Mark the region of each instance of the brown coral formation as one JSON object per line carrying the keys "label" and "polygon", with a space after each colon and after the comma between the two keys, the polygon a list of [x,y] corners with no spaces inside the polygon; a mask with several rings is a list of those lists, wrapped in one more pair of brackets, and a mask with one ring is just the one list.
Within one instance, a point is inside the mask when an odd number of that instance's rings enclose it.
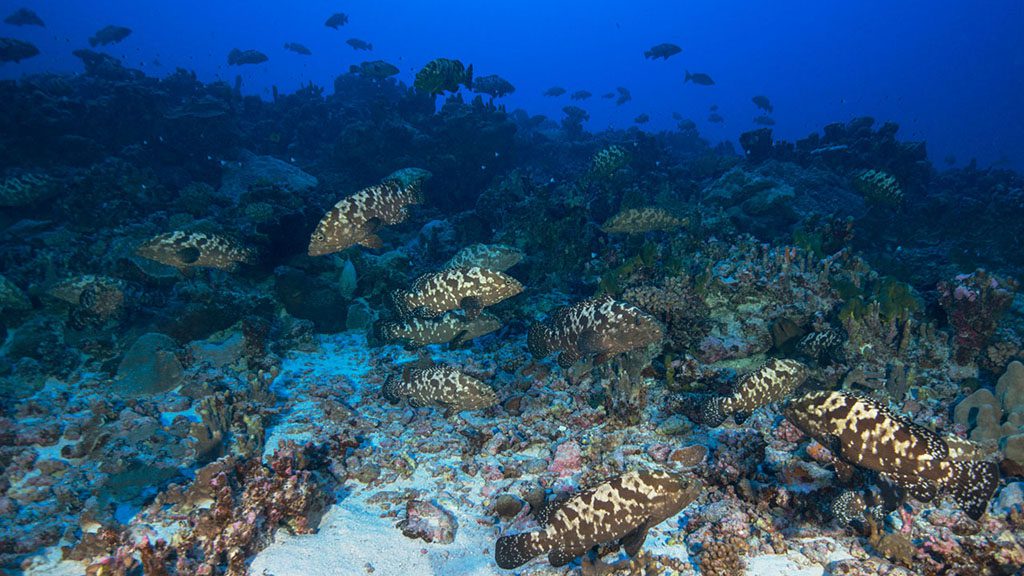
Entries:
{"label": "brown coral formation", "polygon": [[708,576],[742,576],[745,572],[745,562],[742,556],[748,552],[748,547],[745,541],[738,537],[732,537],[727,540],[711,542],[705,546],[700,556],[700,562],[701,574]]}

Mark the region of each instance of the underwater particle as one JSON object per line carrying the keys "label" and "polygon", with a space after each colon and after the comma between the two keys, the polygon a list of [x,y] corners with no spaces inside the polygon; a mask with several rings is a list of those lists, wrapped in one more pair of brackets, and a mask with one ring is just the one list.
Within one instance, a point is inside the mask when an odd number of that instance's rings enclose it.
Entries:
{"label": "underwater particle", "polygon": [[705,86],[710,86],[715,84],[714,80],[707,73],[691,73],[688,69],[685,73],[684,82],[692,82],[695,84]]}
{"label": "underwater particle", "polygon": [[713,113],[709,114],[708,119],[707,117],[708,122],[715,123],[724,123],[724,117],[714,111]]}
{"label": "underwater particle", "polygon": [[397,74],[401,71],[397,67],[383,60],[361,62],[359,65],[351,65],[349,69],[350,73],[356,74],[370,78],[383,79]]}
{"label": "underwater particle", "polygon": [[99,45],[106,46],[106,45],[119,43],[129,36],[133,32],[130,28],[114,25],[108,25],[96,32],[88,41],[91,47],[95,47]]}
{"label": "underwater particle", "polygon": [[503,272],[516,265],[524,259],[525,253],[520,249],[503,244],[486,244],[478,243],[462,248],[443,265],[442,269],[477,267]]}
{"label": "underwater particle", "polygon": [[302,44],[293,42],[289,42],[284,44],[285,49],[300,55],[312,55],[311,50]]}
{"label": "underwater particle", "polygon": [[868,202],[889,207],[898,207],[903,201],[903,192],[895,176],[880,170],[869,169],[858,172],[855,176],[853,182],[854,187]]}
{"label": "underwater particle", "polygon": [[251,264],[255,263],[255,252],[234,239],[221,235],[201,232],[174,231],[159,235],[141,244],[134,252],[139,256],[176,268],[181,271],[191,268],[205,267],[229,271],[235,271],[240,263]]}
{"label": "underwater particle", "polygon": [[339,201],[322,217],[312,235],[308,250],[309,256],[319,256],[339,252],[357,244],[369,248],[376,249],[382,247],[382,241],[376,232],[383,226],[401,223],[408,217],[408,205],[423,203],[423,198],[418,185],[404,186],[397,180],[391,180],[365,188]]}
{"label": "underwater particle", "polygon": [[472,89],[473,77],[473,67],[471,63],[467,68],[461,61],[445,58],[437,58],[427,63],[422,69],[417,72],[414,82],[414,87],[419,91],[432,95],[436,95],[446,91],[457,92],[460,84],[468,89]]}
{"label": "underwater particle", "polygon": [[12,38],[0,38],[0,62],[16,62],[36,56],[40,53],[38,48],[34,45],[28,42]]}
{"label": "underwater particle", "polygon": [[325,22],[325,26],[332,28],[336,30],[341,26],[343,26],[349,22],[348,16],[344,13],[339,12],[331,15]]}
{"label": "underwater particle", "polygon": [[407,400],[410,406],[417,408],[429,406],[437,406],[445,409],[445,417],[448,418],[460,412],[470,410],[482,410],[498,403],[498,397],[489,385],[450,366],[441,365],[427,368],[405,368],[400,378],[390,376],[382,387],[382,393],[387,402],[396,403],[403,399]]}
{"label": "underwater particle", "polygon": [[543,96],[550,97],[558,97],[566,93],[567,91],[566,89],[560,86],[554,86],[547,89],[543,94]]}
{"label": "underwater particle", "polygon": [[435,317],[451,310],[461,309],[465,314],[466,318],[471,320],[479,316],[484,307],[493,305],[512,297],[522,292],[524,286],[514,278],[502,272],[478,267],[448,269],[425,274],[415,280],[409,290],[397,290],[392,293],[392,300],[398,313],[404,317],[415,316],[427,318]]}
{"label": "underwater particle", "polygon": [[643,113],[634,118],[634,123],[641,124],[645,124],[649,122],[650,118],[649,114]]}
{"label": "underwater particle", "polygon": [[270,60],[264,53],[254,49],[242,50],[235,48],[229,52],[228,59],[228,64],[235,66],[258,64]]}
{"label": "underwater particle", "polygon": [[574,92],[570,95],[570,99],[576,101],[582,101],[588,99],[592,96],[592,93],[586,90],[581,90]]}
{"label": "underwater particle", "polygon": [[15,177],[9,177],[0,182],[0,207],[13,207],[26,205],[50,198],[58,192],[58,187],[52,179],[44,175],[28,173]]}
{"label": "underwater particle", "polygon": [[45,27],[45,24],[41,18],[33,11],[27,8],[23,7],[14,12],[4,19],[4,22],[11,25],[20,26],[32,25],[36,26]]}
{"label": "underwater particle", "polygon": [[755,124],[763,126],[774,126],[777,122],[769,116],[765,115],[761,115],[756,117],[752,120]]}
{"label": "underwater particle", "polygon": [[890,411],[888,407],[874,400],[840,392],[814,391],[793,400],[784,410],[786,418],[807,434],[830,449],[837,459],[834,465],[841,479],[848,479],[854,466],[873,470],[921,502],[931,502],[941,489],[948,492],[969,517],[976,520],[983,515],[999,482],[999,467],[993,462],[957,460],[945,440],[934,432]]}
{"label": "underwater particle", "polygon": [[408,501],[406,507],[406,518],[399,522],[397,526],[406,537],[414,539],[419,538],[429,543],[444,544],[450,544],[454,541],[457,528],[456,518],[450,512],[431,502],[413,499]]}
{"label": "underwater particle", "polygon": [[493,75],[482,76],[475,79],[473,83],[473,89],[475,92],[487,94],[495,98],[501,97],[515,92],[515,87],[507,80],[497,75]]}
{"label": "underwater particle", "polygon": [[752,102],[760,109],[769,114],[773,113],[773,107],[770,101],[767,96],[761,95],[757,95],[752,98]]}
{"label": "underwater particle", "polygon": [[756,370],[745,375],[738,380],[731,395],[711,399],[702,406],[701,414],[703,423],[709,427],[718,427],[730,414],[740,424],[751,411],[766,405],[783,400],[806,380],[809,371],[806,366],[795,360],[772,358]]}
{"label": "underwater particle", "polygon": [[671,43],[662,43],[652,47],[648,50],[644,51],[644,57],[647,59],[656,59],[660,58],[666,60],[670,57],[681,52],[683,50],[678,46]]}
{"label": "underwater particle", "polygon": [[696,499],[704,486],[699,480],[661,472],[631,471],[574,495],[564,502],[551,504],[552,509],[542,516],[542,530],[503,536],[498,539],[495,548],[495,559],[499,567],[506,569],[518,568],[538,555],[547,553],[550,564],[555,567],[563,566],[596,546],[620,542],[628,555],[634,556],[641,550],[649,529],[672,517]]}
{"label": "underwater particle", "polygon": [[357,38],[351,38],[346,40],[346,44],[356,50],[365,51],[372,51],[373,47],[372,43],[367,42]]}
{"label": "underwater particle", "polygon": [[616,88],[619,96],[616,100],[616,105],[620,106],[632,100],[631,92],[625,87],[620,86]]}
{"label": "underwater particle", "polygon": [[489,313],[483,312],[473,320],[469,320],[452,310],[437,318],[409,318],[396,322],[382,322],[377,327],[378,333],[382,341],[389,343],[397,343],[410,347],[420,347],[433,344],[447,344],[455,348],[471,340],[498,330],[502,325],[501,320]]}
{"label": "underwater particle", "polygon": [[546,321],[536,323],[530,327],[528,334],[528,348],[535,359],[541,359],[554,352],[559,352],[558,364],[566,370],[581,358],[593,356],[595,364],[603,363],[617,355],[658,342],[663,338],[663,329],[654,317],[633,305],[605,295],[585,300],[556,310]]}
{"label": "underwater particle", "polygon": [[671,231],[687,225],[688,219],[680,219],[663,209],[654,207],[633,208],[622,211],[608,219],[601,227],[602,231],[609,234],[642,234],[655,231]]}

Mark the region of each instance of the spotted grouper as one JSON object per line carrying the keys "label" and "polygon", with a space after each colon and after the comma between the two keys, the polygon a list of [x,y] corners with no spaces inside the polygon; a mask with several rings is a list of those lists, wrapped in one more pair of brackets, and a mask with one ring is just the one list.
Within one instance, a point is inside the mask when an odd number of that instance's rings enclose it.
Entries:
{"label": "spotted grouper", "polygon": [[446,409],[445,418],[466,410],[480,410],[497,404],[498,400],[497,395],[491,387],[477,379],[463,373],[453,367],[440,365],[424,368],[406,368],[400,378],[391,377],[385,382],[382,392],[387,401],[395,403],[405,398],[412,407],[439,406]]}
{"label": "spotted grouper", "polygon": [[650,528],[675,515],[697,498],[702,489],[701,481],[662,472],[632,471],[576,494],[559,504],[542,518],[542,530],[503,536],[496,542],[495,557],[498,566],[504,569],[516,568],[545,552],[552,566],[557,567],[563,566],[598,545],[620,542],[631,557],[641,549]]}
{"label": "spotted grouper", "polygon": [[949,494],[970,518],[977,519],[983,515],[999,482],[998,466],[992,462],[970,460],[960,449],[953,447],[941,436],[893,412],[883,404],[872,399],[840,392],[814,391],[793,400],[785,409],[786,417],[804,432],[831,450],[836,457],[835,468],[840,478],[849,479],[854,466],[874,471],[921,502],[931,502],[941,490]]}
{"label": "spotted grouper", "polygon": [[382,226],[402,223],[408,216],[408,205],[422,204],[423,200],[418,183],[407,186],[397,180],[388,180],[380,184],[370,186],[342,199],[323,216],[312,235],[308,249],[309,256],[317,256],[339,252],[357,244],[369,248],[376,249],[382,247],[382,240],[376,233]]}
{"label": "spotted grouper", "polygon": [[660,341],[663,336],[663,329],[655,318],[637,307],[606,295],[585,300],[558,310],[545,322],[533,324],[528,333],[528,346],[535,359],[541,359],[554,352],[559,352],[558,363],[563,368],[568,368],[581,358],[594,356],[594,363],[603,363],[615,356]]}
{"label": "spotted grouper", "polygon": [[471,320],[456,312],[448,312],[439,317],[430,319],[412,317],[396,322],[382,322],[377,329],[382,340],[389,343],[400,343],[410,347],[418,347],[434,344],[449,344],[454,348],[468,341],[498,330],[502,325],[501,320],[495,316],[486,312]]}
{"label": "spotted grouper", "polygon": [[485,307],[493,305],[522,292],[523,286],[514,278],[502,272],[473,266],[468,268],[454,268],[426,274],[416,279],[409,290],[399,290],[392,293],[392,299],[396,309],[402,317],[416,316],[426,318],[432,318],[451,310],[462,309],[469,320],[475,319]]}
{"label": "spotted grouper", "polygon": [[742,423],[748,413],[758,408],[784,399],[805,381],[809,372],[806,366],[796,360],[772,358],[755,371],[743,375],[736,384],[731,395],[711,399],[702,406],[702,421],[709,427],[717,427],[730,415],[734,416],[738,423]]}
{"label": "spotted grouper", "polygon": [[205,267],[231,271],[237,269],[239,263],[251,264],[255,262],[255,252],[234,239],[216,234],[201,232],[174,231],[156,236],[140,245],[136,250],[136,255],[183,270],[200,267]]}

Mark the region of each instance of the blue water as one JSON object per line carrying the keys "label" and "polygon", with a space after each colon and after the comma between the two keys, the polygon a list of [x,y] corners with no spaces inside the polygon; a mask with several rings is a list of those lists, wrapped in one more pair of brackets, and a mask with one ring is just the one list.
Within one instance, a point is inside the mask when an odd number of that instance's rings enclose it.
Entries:
{"label": "blue water", "polygon": [[[156,2],[55,0],[47,2],[1,2],[0,13],[25,5],[37,11],[47,28],[2,26],[3,34],[36,42],[43,54],[24,63],[0,65],[0,76],[9,78],[40,71],[81,71],[80,61],[69,53],[105,24],[118,24],[134,29],[128,40],[103,49],[150,74],[163,75],[179,67],[195,70],[201,80],[244,78],[243,92],[270,96],[272,85],[287,93],[309,82],[330,88],[334,77],[362,60],[384,59],[401,67],[400,79],[410,84],[417,68],[441,55],[474,64],[477,75],[498,74],[515,84],[517,91],[503,102],[558,119],[569,98],[547,99],[540,94],[554,84],[595,94],[583,106],[592,116],[587,128],[626,127],[642,112],[652,117],[645,130],[673,129],[673,111],[696,121],[702,134],[713,142],[736,139],[760,112],[749,100],[755,93],[769,96],[775,108],[775,135],[788,140],[800,138],[830,122],[866,115],[901,124],[901,139],[926,140],[934,163],[944,165],[950,155],[961,165],[976,157],[982,166],[1024,167],[1024,46],[1018,38],[1024,22],[1024,4],[1016,0],[994,0],[980,5],[952,0],[842,3],[705,1],[549,2],[484,3],[473,1],[423,2],[280,2],[204,1]],[[228,67],[226,53],[235,48],[263,50],[270,60],[257,66]],[[645,61],[642,51],[661,42],[674,42],[684,51],[666,61]],[[619,108],[599,96],[621,85],[632,91],[633,101]],[[717,84],[711,88],[682,83],[685,69],[709,73]],[[349,14],[349,23],[335,31],[322,24],[336,10]],[[357,52],[343,42],[352,36],[373,43],[373,52]],[[283,49],[284,42],[299,42],[312,49],[313,56],[299,56]],[[717,125],[706,121],[713,103],[727,122]]]}

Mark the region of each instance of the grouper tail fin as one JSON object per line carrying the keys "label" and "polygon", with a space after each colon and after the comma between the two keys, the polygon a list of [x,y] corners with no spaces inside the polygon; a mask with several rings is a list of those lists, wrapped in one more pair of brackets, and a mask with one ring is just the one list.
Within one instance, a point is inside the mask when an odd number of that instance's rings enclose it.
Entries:
{"label": "grouper tail fin", "polygon": [[946,483],[945,487],[961,509],[971,518],[977,520],[986,512],[989,502],[998,486],[999,480],[999,470],[997,464],[993,462],[963,461],[952,461],[951,466],[951,471]]}

